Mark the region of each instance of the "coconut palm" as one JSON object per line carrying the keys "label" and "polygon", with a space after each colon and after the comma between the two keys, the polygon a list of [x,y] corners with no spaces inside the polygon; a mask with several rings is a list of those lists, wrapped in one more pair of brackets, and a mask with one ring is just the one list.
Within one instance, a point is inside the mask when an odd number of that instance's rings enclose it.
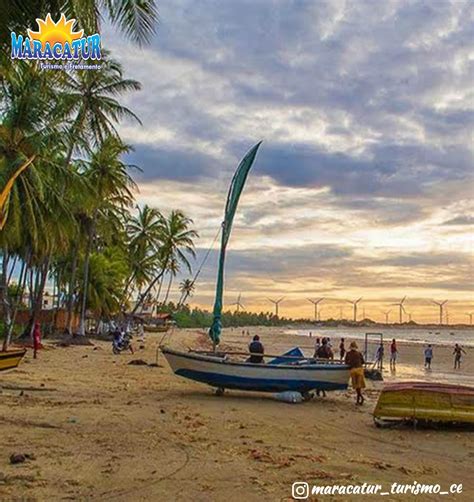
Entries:
{"label": "coconut palm", "polygon": [[98,222],[101,215],[110,223],[112,213],[132,205],[133,197],[132,191],[136,186],[128,172],[130,166],[121,161],[121,156],[130,151],[130,147],[124,144],[114,136],[109,136],[91,156],[91,160],[87,162],[85,174],[91,186],[95,188],[96,199],[86,218],[87,239],[83,267],[83,283],[79,334],[85,335],[85,317],[86,313],[89,267],[89,262],[95,239]]}
{"label": "coconut palm", "polygon": [[191,279],[183,279],[185,280],[181,281],[179,289],[180,289],[181,295],[180,299],[178,303],[178,307],[179,307],[185,303],[188,297],[192,296],[194,292],[195,288],[195,284],[193,280]]}
{"label": "coconut palm", "polygon": [[133,314],[137,312],[144,300],[155,286],[162,278],[167,271],[172,260],[175,259],[178,264],[183,264],[190,272],[191,266],[187,256],[195,257],[194,244],[194,239],[198,237],[198,233],[194,230],[190,229],[190,225],[193,223],[191,219],[185,216],[183,212],[179,210],[173,210],[168,217],[164,219],[161,239],[162,245],[160,249],[161,259],[161,267],[159,272],[149,284],[147,288],[138,300],[133,310]]}

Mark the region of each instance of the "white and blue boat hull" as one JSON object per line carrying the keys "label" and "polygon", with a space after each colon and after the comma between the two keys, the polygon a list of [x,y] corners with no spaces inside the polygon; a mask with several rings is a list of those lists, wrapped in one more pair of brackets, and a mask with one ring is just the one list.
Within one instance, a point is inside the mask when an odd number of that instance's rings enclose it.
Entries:
{"label": "white and blue boat hull", "polygon": [[321,363],[317,362],[301,364],[255,364],[244,362],[233,362],[217,356],[204,355],[191,352],[186,353],[162,347],[162,351],[174,373],[183,377],[219,388],[266,392],[281,392],[291,390],[303,393],[315,390],[347,390],[349,378],[349,370],[346,365],[335,363]]}

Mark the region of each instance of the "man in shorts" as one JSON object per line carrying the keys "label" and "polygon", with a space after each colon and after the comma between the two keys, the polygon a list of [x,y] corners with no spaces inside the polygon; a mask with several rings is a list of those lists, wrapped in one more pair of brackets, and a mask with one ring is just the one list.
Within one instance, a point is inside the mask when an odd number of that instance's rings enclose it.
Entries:
{"label": "man in shorts", "polygon": [[424,352],[425,360],[425,368],[427,369],[431,369],[431,363],[433,355],[433,351],[432,346],[433,345],[429,344],[428,345]]}

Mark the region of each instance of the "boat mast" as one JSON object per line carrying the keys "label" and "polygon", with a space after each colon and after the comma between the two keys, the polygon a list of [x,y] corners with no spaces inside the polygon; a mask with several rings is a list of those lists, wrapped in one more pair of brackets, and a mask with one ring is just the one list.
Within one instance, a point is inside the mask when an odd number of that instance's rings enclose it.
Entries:
{"label": "boat mast", "polygon": [[229,190],[225,209],[224,220],[222,224],[221,245],[216,286],[216,293],[213,311],[213,321],[209,331],[209,335],[213,343],[214,352],[220,341],[220,336],[222,328],[221,318],[223,303],[224,275],[226,249],[230,237],[232,226],[238,203],[248,175],[253,163],[260,145],[261,141],[250,149],[240,163],[233,177]]}

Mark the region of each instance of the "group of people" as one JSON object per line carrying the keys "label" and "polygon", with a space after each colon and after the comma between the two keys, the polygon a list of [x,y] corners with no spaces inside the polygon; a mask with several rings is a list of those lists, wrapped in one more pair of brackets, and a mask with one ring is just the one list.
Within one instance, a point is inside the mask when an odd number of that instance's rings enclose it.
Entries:
{"label": "group of people", "polygon": [[[362,389],[365,388],[364,367],[365,362],[362,354],[359,350],[355,341],[351,342],[349,347],[349,351],[346,351],[344,338],[340,340],[339,350],[340,360],[349,366],[352,385],[356,392],[356,405],[362,405],[365,399],[362,393]],[[264,357],[264,347],[258,335],[255,335],[248,348],[250,355],[246,362],[258,364],[263,363]],[[329,338],[324,338],[320,341],[319,337],[316,341],[314,357],[318,359],[324,359],[329,360],[334,359],[334,355]],[[320,391],[317,391],[317,395],[320,395]],[[325,395],[324,391],[321,392]]]}
{"label": "group of people", "polygon": [[[456,343],[452,354],[454,357],[454,370],[461,368],[462,355],[467,353],[462,347],[462,346]],[[431,364],[433,357],[433,348],[431,344],[428,344],[424,351],[424,359],[425,357],[424,365],[426,369],[431,369]]]}

